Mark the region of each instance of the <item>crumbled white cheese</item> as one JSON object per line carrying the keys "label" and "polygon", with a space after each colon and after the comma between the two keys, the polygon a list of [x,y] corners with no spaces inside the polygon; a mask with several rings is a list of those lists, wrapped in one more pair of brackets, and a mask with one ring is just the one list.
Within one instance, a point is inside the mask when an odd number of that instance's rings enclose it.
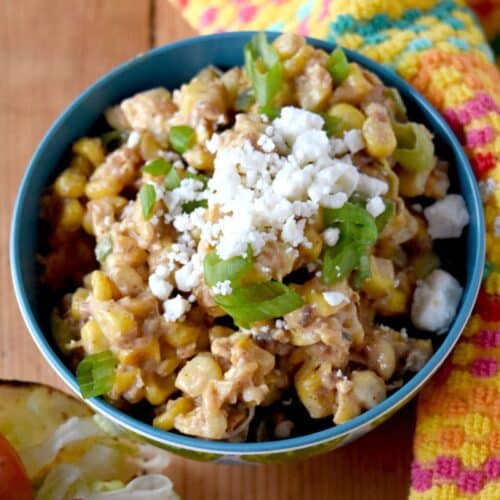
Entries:
{"label": "crumbled white cheese", "polygon": [[347,296],[344,294],[340,292],[334,291],[327,291],[322,293],[325,300],[329,305],[333,306],[337,306],[348,300]]}
{"label": "crumbled white cheese", "polygon": [[189,311],[191,307],[191,305],[189,301],[185,299],[180,295],[176,295],[174,298],[167,300],[163,303],[164,311],[164,317],[167,322],[172,322],[176,321],[181,320],[185,313]]}
{"label": "crumbled white cheese", "polygon": [[448,328],[455,316],[457,308],[461,298],[462,292],[462,288],[458,282],[452,275],[445,271],[438,269],[432,272],[426,279],[418,282],[413,297],[411,312],[411,318],[414,325],[421,330],[443,333]]}
{"label": "crumbled white cheese", "polygon": [[323,238],[325,242],[328,246],[333,247],[338,241],[340,234],[340,232],[338,228],[327,228],[322,234]]}
{"label": "crumbled white cheese", "polygon": [[161,264],[157,266],[154,272],[154,274],[158,276],[161,279],[165,279],[169,276],[170,272],[170,270],[168,266]]}
{"label": "crumbled white cheese", "polygon": [[385,204],[381,197],[380,196],[376,196],[374,197],[369,199],[367,203],[366,208],[368,212],[373,217],[377,217],[383,213],[385,209]]}
{"label": "crumbled white cheese", "polygon": [[299,135],[309,130],[321,130],[323,126],[324,122],[323,118],[318,114],[291,106],[282,108],[280,117],[274,120],[273,123],[274,127],[278,133],[280,133],[288,144],[292,144]]}
{"label": "crumbled white cheese", "polygon": [[292,153],[300,165],[304,165],[308,163],[315,162],[328,156],[329,150],[329,141],[325,131],[321,130],[308,130],[299,135],[293,144]]}
{"label": "crumbled white cheese", "polygon": [[353,129],[348,131],[344,132],[344,141],[351,154],[355,154],[361,150],[365,147],[365,143],[362,134],[361,130],[357,129]]}
{"label": "crumbled white cheese", "polygon": [[177,287],[180,291],[188,292],[192,290],[200,283],[201,273],[201,267],[199,264],[199,258],[198,254],[194,254],[189,262],[188,262],[183,266],[175,272],[175,279]]}
{"label": "crumbled white cheese", "polygon": [[226,281],[217,282],[212,288],[212,292],[217,295],[230,295],[232,292],[232,288],[230,280],[224,280]]}
{"label": "crumbled white cheese", "polygon": [[164,279],[162,279],[158,274],[154,273],[149,276],[148,281],[149,287],[153,295],[161,300],[165,301],[169,297],[173,290],[173,285]]}
{"label": "crumbled white cheese", "polygon": [[139,132],[135,130],[133,130],[129,135],[127,140],[126,147],[132,149],[138,146],[141,140],[141,136]]}
{"label": "crumbled white cheese", "polygon": [[461,236],[463,229],[469,222],[469,215],[463,197],[457,194],[450,194],[426,208],[424,214],[429,224],[428,229],[429,236],[434,239],[457,238]]}
{"label": "crumbled white cheese", "polygon": [[305,225],[305,220],[301,220],[297,222],[294,217],[289,217],[286,221],[282,229],[281,235],[284,242],[289,243],[291,246],[296,247],[304,243],[305,241],[304,231]]}
{"label": "crumbled white cheese", "polygon": [[271,138],[266,135],[261,135],[258,140],[257,144],[260,146],[265,153],[270,153],[274,151],[275,149],[275,145]]}
{"label": "crumbled white cheese", "polygon": [[207,149],[210,153],[215,154],[219,148],[220,146],[220,136],[217,134],[213,134],[210,139],[208,139],[205,143],[205,145]]}
{"label": "crumbled white cheese", "polygon": [[357,192],[369,198],[382,195],[387,193],[388,189],[388,185],[385,181],[369,176],[365,174],[360,174],[358,183],[356,189]]}
{"label": "crumbled white cheese", "polygon": [[497,216],[494,220],[493,228],[495,237],[500,237],[500,216]]}

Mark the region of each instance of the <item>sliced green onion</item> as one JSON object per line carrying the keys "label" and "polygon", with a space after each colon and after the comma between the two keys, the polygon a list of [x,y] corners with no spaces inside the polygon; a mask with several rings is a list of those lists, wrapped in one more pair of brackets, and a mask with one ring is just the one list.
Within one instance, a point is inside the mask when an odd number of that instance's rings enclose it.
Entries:
{"label": "sliced green onion", "polygon": [[383,95],[388,98],[392,101],[394,105],[394,109],[393,118],[402,121],[407,121],[407,111],[404,103],[397,89],[392,87],[388,87],[383,89]]}
{"label": "sliced green onion", "polygon": [[149,184],[143,184],[140,189],[139,194],[139,198],[141,203],[143,216],[145,220],[149,220],[152,214],[153,208],[156,201],[156,192],[153,185]]}
{"label": "sliced green onion", "polygon": [[369,255],[365,254],[360,255],[356,270],[352,280],[353,287],[358,290],[362,287],[363,283],[366,279],[370,278],[371,274],[370,263]]}
{"label": "sliced green onion", "polygon": [[112,389],[114,383],[117,361],[114,355],[108,350],[103,352],[87,356],[78,365],[76,372],[77,381],[79,385],[81,393],[84,398],[94,397],[106,394]]}
{"label": "sliced green onion", "polygon": [[398,124],[400,123],[392,123],[397,140],[397,147],[393,154],[393,158],[405,169],[411,171],[422,171],[429,170],[433,167],[435,162],[434,151],[434,144],[428,132],[423,125],[414,123]]}
{"label": "sliced green onion", "polygon": [[211,287],[216,285],[216,283],[228,280],[230,281],[232,285],[238,285],[242,277],[245,276],[252,267],[252,248],[249,246],[246,257],[239,256],[224,260],[219,257],[215,250],[210,251],[206,256],[204,260],[204,276],[206,284]]}
{"label": "sliced green onion", "polygon": [[180,178],[175,168],[172,167],[169,171],[165,176],[164,181],[164,186],[167,190],[171,190],[175,189],[180,186]]}
{"label": "sliced green onion", "polygon": [[332,77],[335,84],[338,85],[344,81],[347,76],[349,72],[349,68],[347,59],[345,54],[343,50],[338,46],[329,56],[326,65],[327,69]]}
{"label": "sliced green onion", "polygon": [[391,200],[384,199],[385,206],[385,210],[380,215],[376,217],[375,222],[379,233],[381,233],[389,221],[394,215],[395,211],[395,203]]}
{"label": "sliced green onion", "polygon": [[167,174],[172,168],[172,164],[168,162],[161,158],[157,158],[157,159],[150,161],[143,167],[143,171],[153,176],[163,176]]}
{"label": "sliced green onion", "polygon": [[279,116],[281,112],[281,108],[276,107],[272,106],[261,106],[259,109],[260,113],[264,114],[265,115],[271,120],[273,120]]}
{"label": "sliced green onion", "polygon": [[96,259],[102,264],[103,264],[107,257],[112,251],[113,245],[112,239],[110,235],[105,235],[98,240],[96,245],[95,250]]}
{"label": "sliced green onion", "polygon": [[262,283],[255,283],[242,287],[234,289],[230,295],[216,295],[214,299],[217,304],[234,319],[237,324],[241,326],[246,327],[253,322],[280,317],[290,312],[299,308],[303,305],[303,301],[300,295],[287,286],[280,282],[273,281]]}
{"label": "sliced green onion", "polygon": [[322,116],[325,122],[323,128],[329,137],[334,137],[339,136],[344,129],[345,123],[340,117],[331,115],[325,113]]}
{"label": "sliced green onion", "polygon": [[190,213],[194,211],[196,209],[201,207],[202,208],[208,208],[208,201],[205,199],[201,200],[198,200],[187,202],[182,205],[182,211],[185,213]]}
{"label": "sliced green onion", "polygon": [[262,107],[266,107],[270,106],[273,99],[280,89],[282,82],[282,66],[277,53],[274,49],[268,42],[265,34],[261,32],[254,36],[244,49],[245,67],[251,81],[256,101]]}
{"label": "sliced green onion", "polygon": [[176,152],[180,154],[184,153],[194,145],[196,141],[196,135],[195,131],[192,127],[184,125],[170,127],[169,136],[169,141],[172,147]]}
{"label": "sliced green onion", "polygon": [[204,186],[199,190],[201,191],[205,190],[207,187],[209,179],[206,175],[200,174],[196,174],[189,172],[187,172],[185,178],[192,179],[199,181]]}
{"label": "sliced green onion", "polygon": [[234,105],[234,109],[239,112],[245,112],[249,110],[249,109],[255,101],[255,98],[252,89],[246,89],[241,92],[236,98]]}
{"label": "sliced green onion", "polygon": [[361,248],[353,243],[350,239],[341,234],[339,240],[335,246],[326,248],[323,259],[322,273],[323,281],[328,284],[334,283],[347,278],[358,264],[361,252]]}
{"label": "sliced green onion", "polygon": [[338,226],[342,235],[354,241],[358,244],[369,245],[373,244],[378,238],[378,232],[375,220],[365,209],[355,205],[347,201],[341,208],[335,209],[324,209],[324,221],[325,227]]}

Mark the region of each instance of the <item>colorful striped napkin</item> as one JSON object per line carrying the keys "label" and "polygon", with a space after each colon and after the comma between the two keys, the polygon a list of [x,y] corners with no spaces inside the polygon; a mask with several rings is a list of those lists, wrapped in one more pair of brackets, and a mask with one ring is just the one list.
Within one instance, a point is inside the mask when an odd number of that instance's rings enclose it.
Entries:
{"label": "colorful striped napkin", "polygon": [[[439,109],[460,139],[470,159],[483,195],[487,232],[487,261],[482,289],[474,313],[451,357],[419,396],[410,496],[412,500],[478,499],[483,500],[500,499],[500,146],[500,72],[494,64],[495,56],[492,47],[500,52],[500,0],[440,1],[430,0],[225,0],[171,0],[195,28],[204,33],[249,29],[258,30],[291,31],[333,41],[355,50],[393,69],[411,83]],[[491,46],[486,42],[485,31],[490,40]]]}

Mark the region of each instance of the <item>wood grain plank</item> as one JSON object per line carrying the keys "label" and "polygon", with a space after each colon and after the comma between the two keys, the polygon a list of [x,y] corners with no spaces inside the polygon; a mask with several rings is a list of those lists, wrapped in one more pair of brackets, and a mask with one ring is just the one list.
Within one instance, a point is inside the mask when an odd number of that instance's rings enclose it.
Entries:
{"label": "wood grain plank", "polygon": [[62,387],[62,384],[45,362],[32,342],[21,319],[12,291],[9,268],[8,250],[9,230],[12,206],[20,179],[34,149],[49,125],[71,100],[95,79],[116,65],[147,49],[150,41],[150,6],[148,1],[124,0],[3,0],[0,12],[0,134],[2,140],[2,181],[0,185],[0,281],[2,301],[0,307],[0,377],[41,381]]}

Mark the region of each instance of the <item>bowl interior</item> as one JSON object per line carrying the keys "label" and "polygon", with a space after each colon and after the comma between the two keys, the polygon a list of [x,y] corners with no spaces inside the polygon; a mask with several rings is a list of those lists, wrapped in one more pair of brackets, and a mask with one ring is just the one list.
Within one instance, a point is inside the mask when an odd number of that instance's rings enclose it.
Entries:
{"label": "bowl interior", "polygon": [[[139,91],[158,86],[176,89],[206,65],[212,64],[223,69],[243,63],[243,47],[254,33],[248,32],[197,37],[159,48],[138,56],[107,74],[88,89],[68,107],[51,128],[37,149],[23,179],[16,203],[12,227],[11,244],[11,265],[16,294],[25,320],[35,341],[52,366],[71,388],[78,393],[78,388],[73,373],[65,366],[52,342],[47,323],[48,315],[44,307],[38,284],[36,260],[38,237],[39,200],[44,190],[60,169],[61,161],[74,140],[88,133],[101,116],[105,108]],[[400,389],[375,408],[344,424],[300,437],[264,443],[223,443],[192,438],[156,429],[132,418],[99,399],[88,401],[95,409],[144,436],[185,448],[224,453],[263,453],[311,445],[349,433],[386,413],[399,402],[413,394],[437,368],[454,345],[471,311],[480,282],[484,257],[484,231],[481,206],[478,190],[468,162],[458,141],[435,109],[422,97],[389,69],[384,68],[356,53],[346,51],[350,59],[359,63],[375,73],[388,85],[396,87],[400,92],[412,119],[425,123],[435,135],[438,155],[451,163],[452,190],[463,194],[471,217],[471,221],[459,244],[444,249],[445,261],[464,286],[464,293],[458,313],[447,335],[425,367]],[[330,43],[310,39],[311,43],[330,52],[333,47]]]}

